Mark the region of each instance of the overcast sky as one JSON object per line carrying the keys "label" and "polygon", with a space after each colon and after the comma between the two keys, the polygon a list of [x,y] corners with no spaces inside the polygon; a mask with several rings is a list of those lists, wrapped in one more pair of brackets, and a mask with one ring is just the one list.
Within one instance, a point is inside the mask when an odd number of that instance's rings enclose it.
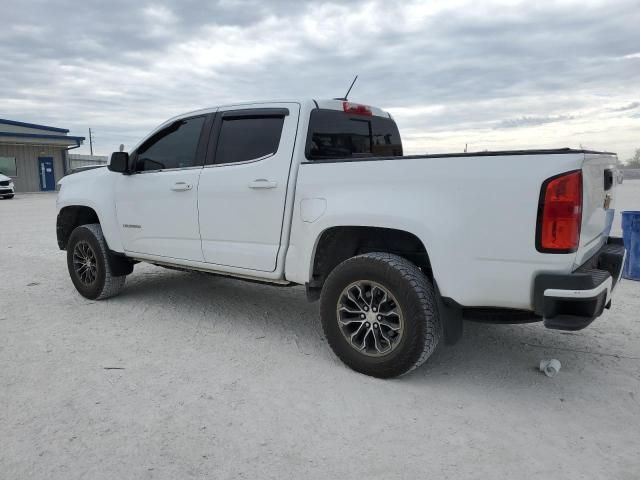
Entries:
{"label": "overcast sky", "polygon": [[[306,97],[329,98],[343,95],[355,73],[361,75],[350,99],[388,109],[397,118],[407,153],[461,151],[468,142],[470,151],[487,149],[577,146],[617,151],[624,160],[640,145],[640,1],[464,1],[372,1],[330,2],[293,0],[143,1],[57,1],[3,0],[0,44],[0,117],[70,128],[73,135],[87,136],[89,126],[95,131],[95,152],[108,155],[122,142],[129,148],[151,129],[171,116],[190,110],[237,101]],[[76,152],[88,152],[88,142]]]}

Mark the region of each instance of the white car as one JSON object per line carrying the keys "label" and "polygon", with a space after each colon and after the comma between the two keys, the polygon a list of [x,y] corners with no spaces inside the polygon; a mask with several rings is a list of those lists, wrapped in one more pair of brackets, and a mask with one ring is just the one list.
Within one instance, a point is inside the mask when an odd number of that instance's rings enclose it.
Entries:
{"label": "white car", "polygon": [[572,149],[509,151],[403,156],[401,139],[395,121],[383,110],[342,100],[304,100],[227,105],[184,114],[163,123],[130,152],[114,152],[108,166],[64,177],[58,197],[57,239],[60,248],[67,251],[67,269],[78,292],[89,299],[102,299],[118,294],[137,261],[282,285],[305,284],[309,300],[320,300],[320,316],[329,345],[346,364],[364,374],[390,378],[407,372],[422,364],[440,343],[455,343],[462,333],[463,319],[505,323],[541,321],[550,329],[575,330],[586,327],[610,305],[625,254],[621,239],[608,237],[614,214],[616,154]]}
{"label": "white car", "polygon": [[4,174],[0,173],[0,198],[10,199],[14,197],[14,184],[12,179]]}

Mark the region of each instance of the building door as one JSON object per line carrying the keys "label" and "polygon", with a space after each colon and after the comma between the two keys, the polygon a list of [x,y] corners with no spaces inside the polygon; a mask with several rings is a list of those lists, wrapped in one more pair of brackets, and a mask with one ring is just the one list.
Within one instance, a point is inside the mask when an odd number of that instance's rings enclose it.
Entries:
{"label": "building door", "polygon": [[55,191],[55,186],[54,162],[52,157],[39,157],[39,171],[40,185],[41,191]]}

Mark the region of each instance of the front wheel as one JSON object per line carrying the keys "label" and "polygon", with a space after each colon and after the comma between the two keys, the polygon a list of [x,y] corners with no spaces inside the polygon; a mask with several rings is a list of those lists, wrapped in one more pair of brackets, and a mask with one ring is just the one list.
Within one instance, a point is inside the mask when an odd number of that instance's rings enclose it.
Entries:
{"label": "front wheel", "polygon": [[67,245],[67,261],[69,274],[74,285],[80,294],[86,298],[94,300],[105,299],[117,295],[124,286],[126,276],[114,276],[108,262],[108,249],[99,224],[88,224],[74,228]]}
{"label": "front wheel", "polygon": [[9,195],[4,195],[3,198],[6,199],[10,199],[14,198],[14,194],[7,194]]}
{"label": "front wheel", "polygon": [[334,269],[325,282],[321,296],[321,317],[323,328],[329,344],[337,356],[347,365],[358,372],[381,378],[389,378],[405,374],[421,365],[434,351],[442,336],[433,285],[418,267],[402,257],[387,253],[369,253],[351,258],[343,262]]}

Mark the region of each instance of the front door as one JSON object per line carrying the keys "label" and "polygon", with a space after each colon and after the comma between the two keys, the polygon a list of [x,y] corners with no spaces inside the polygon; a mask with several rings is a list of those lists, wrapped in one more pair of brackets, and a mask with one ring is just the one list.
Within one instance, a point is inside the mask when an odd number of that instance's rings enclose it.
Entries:
{"label": "front door", "polygon": [[53,157],[39,157],[39,173],[40,185],[41,191],[55,191],[55,185],[54,162]]}
{"label": "front door", "polygon": [[198,116],[178,120],[154,134],[131,154],[133,174],[120,176],[116,185],[116,205],[118,222],[121,229],[124,247],[127,252],[177,259],[203,261],[198,225],[197,186],[205,155],[200,139],[207,117]]}
{"label": "front door", "polygon": [[232,267],[271,272],[275,270],[282,230],[289,172],[291,165],[299,114],[299,103],[279,103],[275,104],[261,104],[257,108],[235,107],[218,112],[209,144],[207,163],[200,176],[198,194],[200,231],[205,262]]}

